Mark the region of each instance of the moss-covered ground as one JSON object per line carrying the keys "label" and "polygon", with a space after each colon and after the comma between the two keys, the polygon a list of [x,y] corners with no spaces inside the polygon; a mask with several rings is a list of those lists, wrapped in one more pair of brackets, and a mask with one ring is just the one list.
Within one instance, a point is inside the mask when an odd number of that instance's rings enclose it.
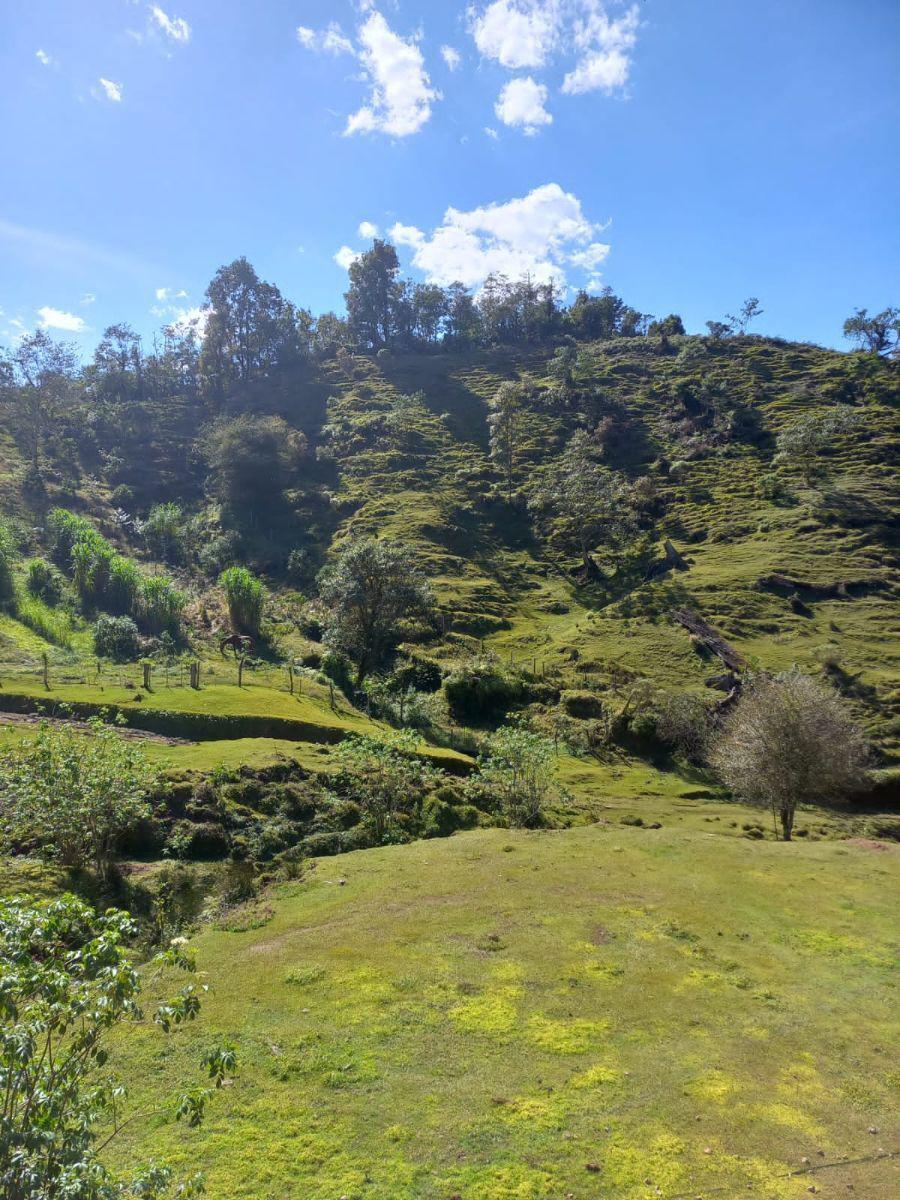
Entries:
{"label": "moss-covered ground", "polygon": [[[676,828],[649,830],[602,824],[552,833],[486,831],[321,860],[301,882],[284,885],[253,911],[256,919],[202,932],[196,947],[212,988],[201,1023],[179,1032],[165,1051],[150,1030],[122,1037],[115,1058],[131,1081],[132,1102],[160,1113],[123,1133],[117,1162],[164,1154],[185,1169],[204,1168],[212,1195],[221,1198],[347,1200],[500,1200],[752,1196],[790,1200],[817,1186],[821,1195],[888,1199],[900,1190],[896,1160],[878,1154],[900,1149],[896,1047],[897,851],[849,842],[778,844]],[[167,1104],[201,1048],[223,1034],[238,1041],[242,1065],[236,1081],[215,1101],[200,1139],[173,1122]]]}

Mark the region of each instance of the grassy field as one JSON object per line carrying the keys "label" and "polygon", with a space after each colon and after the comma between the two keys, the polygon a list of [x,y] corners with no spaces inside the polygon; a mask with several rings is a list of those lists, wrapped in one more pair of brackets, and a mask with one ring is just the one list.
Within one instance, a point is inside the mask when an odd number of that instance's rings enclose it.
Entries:
{"label": "grassy field", "polygon": [[[125,1132],[115,1154],[121,1163],[159,1154],[206,1171],[211,1194],[222,1200],[340,1200],[539,1200],[757,1196],[788,1200],[814,1187],[824,1195],[886,1200],[900,1191],[897,1161],[877,1154],[899,1150],[896,983],[898,851],[850,842],[783,845],[676,828],[650,830],[597,825],[552,833],[483,832],[323,860],[299,883],[284,885],[228,930],[208,929],[196,939],[201,965],[213,987],[201,1023],[179,1033],[165,1051],[149,1029],[122,1037],[115,1059],[131,1081],[131,1103],[164,1111]],[[239,1042],[240,1076],[215,1103],[199,1139],[172,1122],[165,1105],[200,1049],[222,1034]]]}

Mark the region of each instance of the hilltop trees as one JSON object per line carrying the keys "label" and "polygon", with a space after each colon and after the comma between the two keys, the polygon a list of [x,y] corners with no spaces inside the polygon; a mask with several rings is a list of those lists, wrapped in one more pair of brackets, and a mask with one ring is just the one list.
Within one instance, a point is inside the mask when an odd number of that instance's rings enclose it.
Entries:
{"label": "hilltop trees", "polygon": [[237,386],[251,384],[274,369],[297,361],[301,356],[302,348],[297,326],[298,316],[294,306],[283,298],[277,287],[260,280],[251,264],[243,257],[219,269],[207,288],[206,297],[209,309],[202,344],[202,365],[215,393],[221,397]]}
{"label": "hilltop trees", "polygon": [[398,308],[403,290],[398,282],[399,262],[394,245],[376,238],[371,249],[358,256],[350,265],[348,272],[350,285],[345,295],[349,330],[356,344],[364,349],[378,349],[391,343],[398,327]]}
{"label": "hilltop trees", "polygon": [[325,641],[330,647],[347,655],[356,666],[356,686],[360,687],[368,674],[378,666],[397,641],[403,622],[428,614],[433,602],[431,592],[424,578],[416,568],[410,548],[393,541],[367,539],[353,542],[344,549],[336,563],[324,569],[319,576],[319,595],[327,610]]}
{"label": "hilltop trees", "polygon": [[865,787],[868,753],[864,736],[851,718],[839,696],[832,689],[795,670],[782,676],[759,678],[747,686],[731,717],[713,744],[709,761],[731,791],[749,801],[769,807],[781,826],[784,841],[790,841],[797,805],[831,802]]}
{"label": "hilltop trees", "polygon": [[42,452],[46,438],[74,396],[74,383],[77,373],[77,360],[72,347],[54,340],[43,328],[23,337],[0,365],[0,400],[13,411],[17,433],[21,436],[33,470],[39,471]]}
{"label": "hilltop trees", "polygon": [[900,348],[900,308],[890,307],[870,317],[866,308],[857,309],[854,314],[844,322],[843,331],[845,337],[854,341],[862,349],[880,355],[896,354]]}

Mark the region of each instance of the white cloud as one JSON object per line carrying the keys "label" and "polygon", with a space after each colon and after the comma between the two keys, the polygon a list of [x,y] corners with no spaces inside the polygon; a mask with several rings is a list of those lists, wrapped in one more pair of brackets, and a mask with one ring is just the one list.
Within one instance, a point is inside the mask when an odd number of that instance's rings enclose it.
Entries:
{"label": "white cloud", "polygon": [[628,79],[639,23],[638,6],[634,5],[615,18],[609,17],[604,0],[493,0],[482,7],[468,9],[470,31],[481,54],[512,70],[542,67],[559,58],[574,61],[563,78],[562,91],[570,95],[599,90],[609,94],[625,86]]}
{"label": "white cloud", "polygon": [[379,233],[379,228],[377,224],[369,221],[362,221],[358,227],[358,233],[360,237],[367,239],[373,239],[377,237]]}
{"label": "white cloud", "polygon": [[430,118],[432,101],[440,98],[440,94],[431,87],[421,51],[413,39],[406,40],[391,30],[383,16],[374,10],[357,32],[362,47],[358,56],[372,86],[368,102],[348,118],[345,135],[381,131],[397,138],[417,133]]}
{"label": "white cloud", "polygon": [[96,294],[89,292],[85,292],[82,296],[80,301],[81,305],[86,306],[93,304],[96,300]]}
{"label": "white cloud", "polygon": [[596,240],[600,227],[586,219],[579,199],[553,182],[531,190],[526,196],[473,209],[468,212],[449,207],[441,223],[429,236],[415,226],[394,225],[389,234],[397,244],[412,248],[412,263],[428,280],[445,286],[457,280],[470,287],[480,285],[491,272],[517,279],[529,273],[537,282],[553,281],[565,287],[568,270],[591,271],[592,277],[609,252],[609,246]]}
{"label": "white cloud", "polygon": [[534,135],[542,125],[551,125],[553,118],[544,106],[548,95],[547,86],[538,83],[530,76],[510,80],[503,88],[495,105],[495,113],[499,120],[509,126],[522,128],[525,134]]}
{"label": "white cloud", "polygon": [[191,35],[191,28],[185,19],[178,17],[169,17],[158,5],[151,5],[150,9],[151,19],[162,32],[171,40],[182,43],[187,43]]}
{"label": "white cloud", "polygon": [[547,61],[559,34],[560,17],[558,0],[494,0],[479,13],[474,7],[469,9],[470,30],[480,53],[510,69],[542,67]]}
{"label": "white cloud", "polygon": [[499,136],[498,131],[492,127],[488,126],[484,126],[484,133],[490,138],[494,140],[498,140]]}
{"label": "white cloud", "polygon": [[611,20],[596,0],[591,0],[584,16],[575,24],[574,41],[581,55],[574,69],[565,76],[562,87],[564,94],[579,94],[598,89],[610,93],[624,86],[627,81],[631,64],[630,53],[636,42],[639,19],[637,6],[633,6],[619,18]]}
{"label": "white cloud", "polygon": [[333,255],[334,262],[344,270],[348,270],[354,261],[360,256],[360,252],[355,251],[345,244]]}
{"label": "white cloud", "polygon": [[100,77],[99,82],[107,99],[117,103],[121,101],[122,97],[122,84]]}
{"label": "white cloud", "polygon": [[175,318],[168,327],[178,334],[184,335],[193,332],[199,340],[202,340],[211,311],[208,307],[195,306],[195,307],[176,309]]}
{"label": "white cloud", "polygon": [[455,71],[461,64],[461,55],[454,47],[447,45],[441,45],[440,52],[446,65],[451,71]]}
{"label": "white cloud", "polygon": [[42,65],[47,66],[55,65],[55,61],[52,57],[42,49],[39,48],[36,52],[35,56]]}
{"label": "white cloud", "polygon": [[355,53],[352,41],[346,36],[338,23],[332,21],[325,30],[318,32],[306,26],[298,26],[296,30],[297,39],[305,48],[320,52],[325,52],[335,54],[347,53],[351,54]]}
{"label": "white cloud", "polygon": [[81,333],[86,331],[87,327],[84,319],[79,316],[48,306],[43,306],[37,310],[40,318],[40,327],[48,329],[56,329],[73,333]]}

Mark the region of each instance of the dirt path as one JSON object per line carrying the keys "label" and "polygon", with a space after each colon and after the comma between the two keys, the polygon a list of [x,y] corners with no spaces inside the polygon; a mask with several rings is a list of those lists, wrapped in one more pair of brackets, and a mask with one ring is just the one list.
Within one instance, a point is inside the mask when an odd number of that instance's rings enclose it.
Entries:
{"label": "dirt path", "polygon": [[[92,727],[88,722],[75,719],[54,717],[33,713],[21,713],[1,712],[0,717],[0,725],[37,726],[43,723],[68,726],[78,731],[88,733]],[[124,726],[116,726],[116,732],[126,741],[144,741],[173,746],[193,745],[197,744],[189,739],[164,735],[141,729]]]}

